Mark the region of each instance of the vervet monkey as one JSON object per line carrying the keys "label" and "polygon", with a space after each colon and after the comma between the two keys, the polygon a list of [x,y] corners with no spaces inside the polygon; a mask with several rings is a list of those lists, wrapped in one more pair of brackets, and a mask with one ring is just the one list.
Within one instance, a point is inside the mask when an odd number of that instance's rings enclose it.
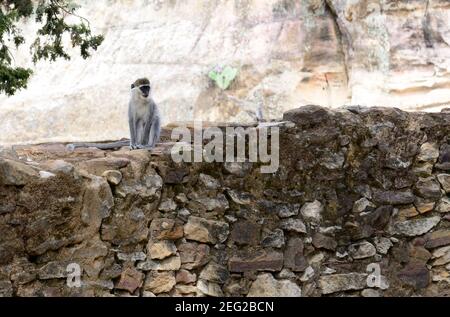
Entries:
{"label": "vervet monkey", "polygon": [[111,143],[82,143],[68,144],[67,147],[70,151],[80,147],[95,147],[101,149],[111,149],[118,148],[129,145],[131,149],[152,149],[156,144],[159,141],[161,129],[161,117],[157,106],[151,96],[151,88],[150,81],[146,78],[139,78],[131,86],[131,97],[129,102],[128,115],[130,134],[130,141],[124,140]]}
{"label": "vervet monkey", "polygon": [[159,141],[161,128],[161,117],[157,106],[151,96],[151,88],[150,81],[146,78],[142,78],[135,81],[131,86],[131,99],[129,103],[129,109],[128,113],[130,133],[130,146],[132,149],[153,148],[158,141]]}

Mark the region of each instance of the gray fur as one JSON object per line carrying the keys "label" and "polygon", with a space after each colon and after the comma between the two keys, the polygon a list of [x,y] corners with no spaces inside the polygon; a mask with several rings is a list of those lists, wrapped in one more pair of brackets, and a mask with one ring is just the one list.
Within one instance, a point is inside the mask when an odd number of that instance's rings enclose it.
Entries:
{"label": "gray fur", "polygon": [[139,89],[138,83],[144,80],[140,79],[135,82],[134,86],[131,90],[131,98],[129,104],[129,110],[128,110],[130,134],[131,137],[130,142],[130,147],[133,149],[143,149],[141,148],[149,149],[153,148],[159,140],[161,127],[161,117],[157,106],[150,94],[146,98]]}
{"label": "gray fur", "polygon": [[157,106],[152,98],[150,93],[146,97],[139,88],[142,85],[150,85],[149,79],[142,78],[135,81],[131,87],[131,96],[129,104],[128,115],[130,134],[130,140],[124,140],[111,143],[79,143],[69,144],[66,146],[68,150],[72,151],[76,148],[83,147],[93,147],[101,149],[114,149],[129,145],[131,149],[152,149],[156,144],[159,141],[161,128],[161,117]]}

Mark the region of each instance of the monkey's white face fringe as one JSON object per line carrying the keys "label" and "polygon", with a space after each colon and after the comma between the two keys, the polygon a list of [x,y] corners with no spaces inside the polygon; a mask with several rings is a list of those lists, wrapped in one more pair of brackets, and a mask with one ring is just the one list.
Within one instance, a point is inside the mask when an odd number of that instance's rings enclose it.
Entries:
{"label": "monkey's white face fringe", "polygon": [[[276,173],[279,167],[279,127],[262,127],[256,128],[250,127],[246,129],[242,127],[227,127],[225,130],[225,138],[222,129],[213,127],[202,129],[202,122],[198,121],[194,123],[194,136],[192,141],[191,130],[186,127],[177,127],[172,130],[171,139],[174,141],[178,141],[171,150],[171,157],[176,163],[185,162],[191,163],[194,162],[238,162],[269,163],[269,165],[265,165],[260,168],[261,173]],[[268,153],[268,142],[270,134],[270,153]],[[210,142],[203,146],[203,140],[210,140]],[[235,156],[235,147],[237,152]]]}

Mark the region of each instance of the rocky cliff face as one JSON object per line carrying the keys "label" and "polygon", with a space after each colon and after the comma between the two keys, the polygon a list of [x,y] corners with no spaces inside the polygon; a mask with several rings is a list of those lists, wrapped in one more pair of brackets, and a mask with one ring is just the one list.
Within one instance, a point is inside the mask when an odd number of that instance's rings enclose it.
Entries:
{"label": "rocky cliff face", "polygon": [[[247,122],[253,120],[246,111],[262,108],[265,118],[279,118],[284,111],[306,104],[319,104],[330,107],[347,104],[395,106],[405,109],[439,110],[450,102],[450,3],[445,0],[382,0],[275,0],[179,1],[175,0],[133,1],[80,1],[83,7],[80,14],[89,18],[94,29],[105,34],[106,39],[99,51],[88,62],[76,57],[70,62],[61,61],[53,64],[39,63],[28,89],[11,98],[0,97],[0,143],[34,143],[56,141],[87,141],[117,139],[128,135],[126,113],[129,86],[138,76],[149,76],[153,82],[154,95],[167,122],[193,119]],[[228,91],[221,91],[208,79],[207,74],[217,64],[232,65],[239,69],[239,76]],[[33,24],[26,24],[24,34],[32,34]],[[18,52],[17,61],[27,63],[27,59]]]}
{"label": "rocky cliff face", "polygon": [[[387,296],[445,296],[450,294],[450,114],[405,113],[397,109],[354,107],[332,111],[319,107],[309,106],[285,112],[280,134],[280,168],[275,174],[260,174],[259,163],[174,163],[168,153],[171,143],[165,143],[151,153],[125,149],[107,152],[83,148],[70,153],[60,144],[3,149],[0,153],[0,294],[7,296],[59,296],[63,295],[136,296],[315,296],[338,295]],[[80,268],[81,286],[73,287],[74,264]]]}

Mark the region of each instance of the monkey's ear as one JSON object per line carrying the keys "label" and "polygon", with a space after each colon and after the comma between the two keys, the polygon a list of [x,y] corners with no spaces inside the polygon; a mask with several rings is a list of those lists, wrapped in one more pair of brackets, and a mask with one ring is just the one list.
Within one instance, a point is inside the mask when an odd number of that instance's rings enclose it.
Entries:
{"label": "monkey's ear", "polygon": [[131,89],[135,88],[135,85],[133,84],[131,84]]}

